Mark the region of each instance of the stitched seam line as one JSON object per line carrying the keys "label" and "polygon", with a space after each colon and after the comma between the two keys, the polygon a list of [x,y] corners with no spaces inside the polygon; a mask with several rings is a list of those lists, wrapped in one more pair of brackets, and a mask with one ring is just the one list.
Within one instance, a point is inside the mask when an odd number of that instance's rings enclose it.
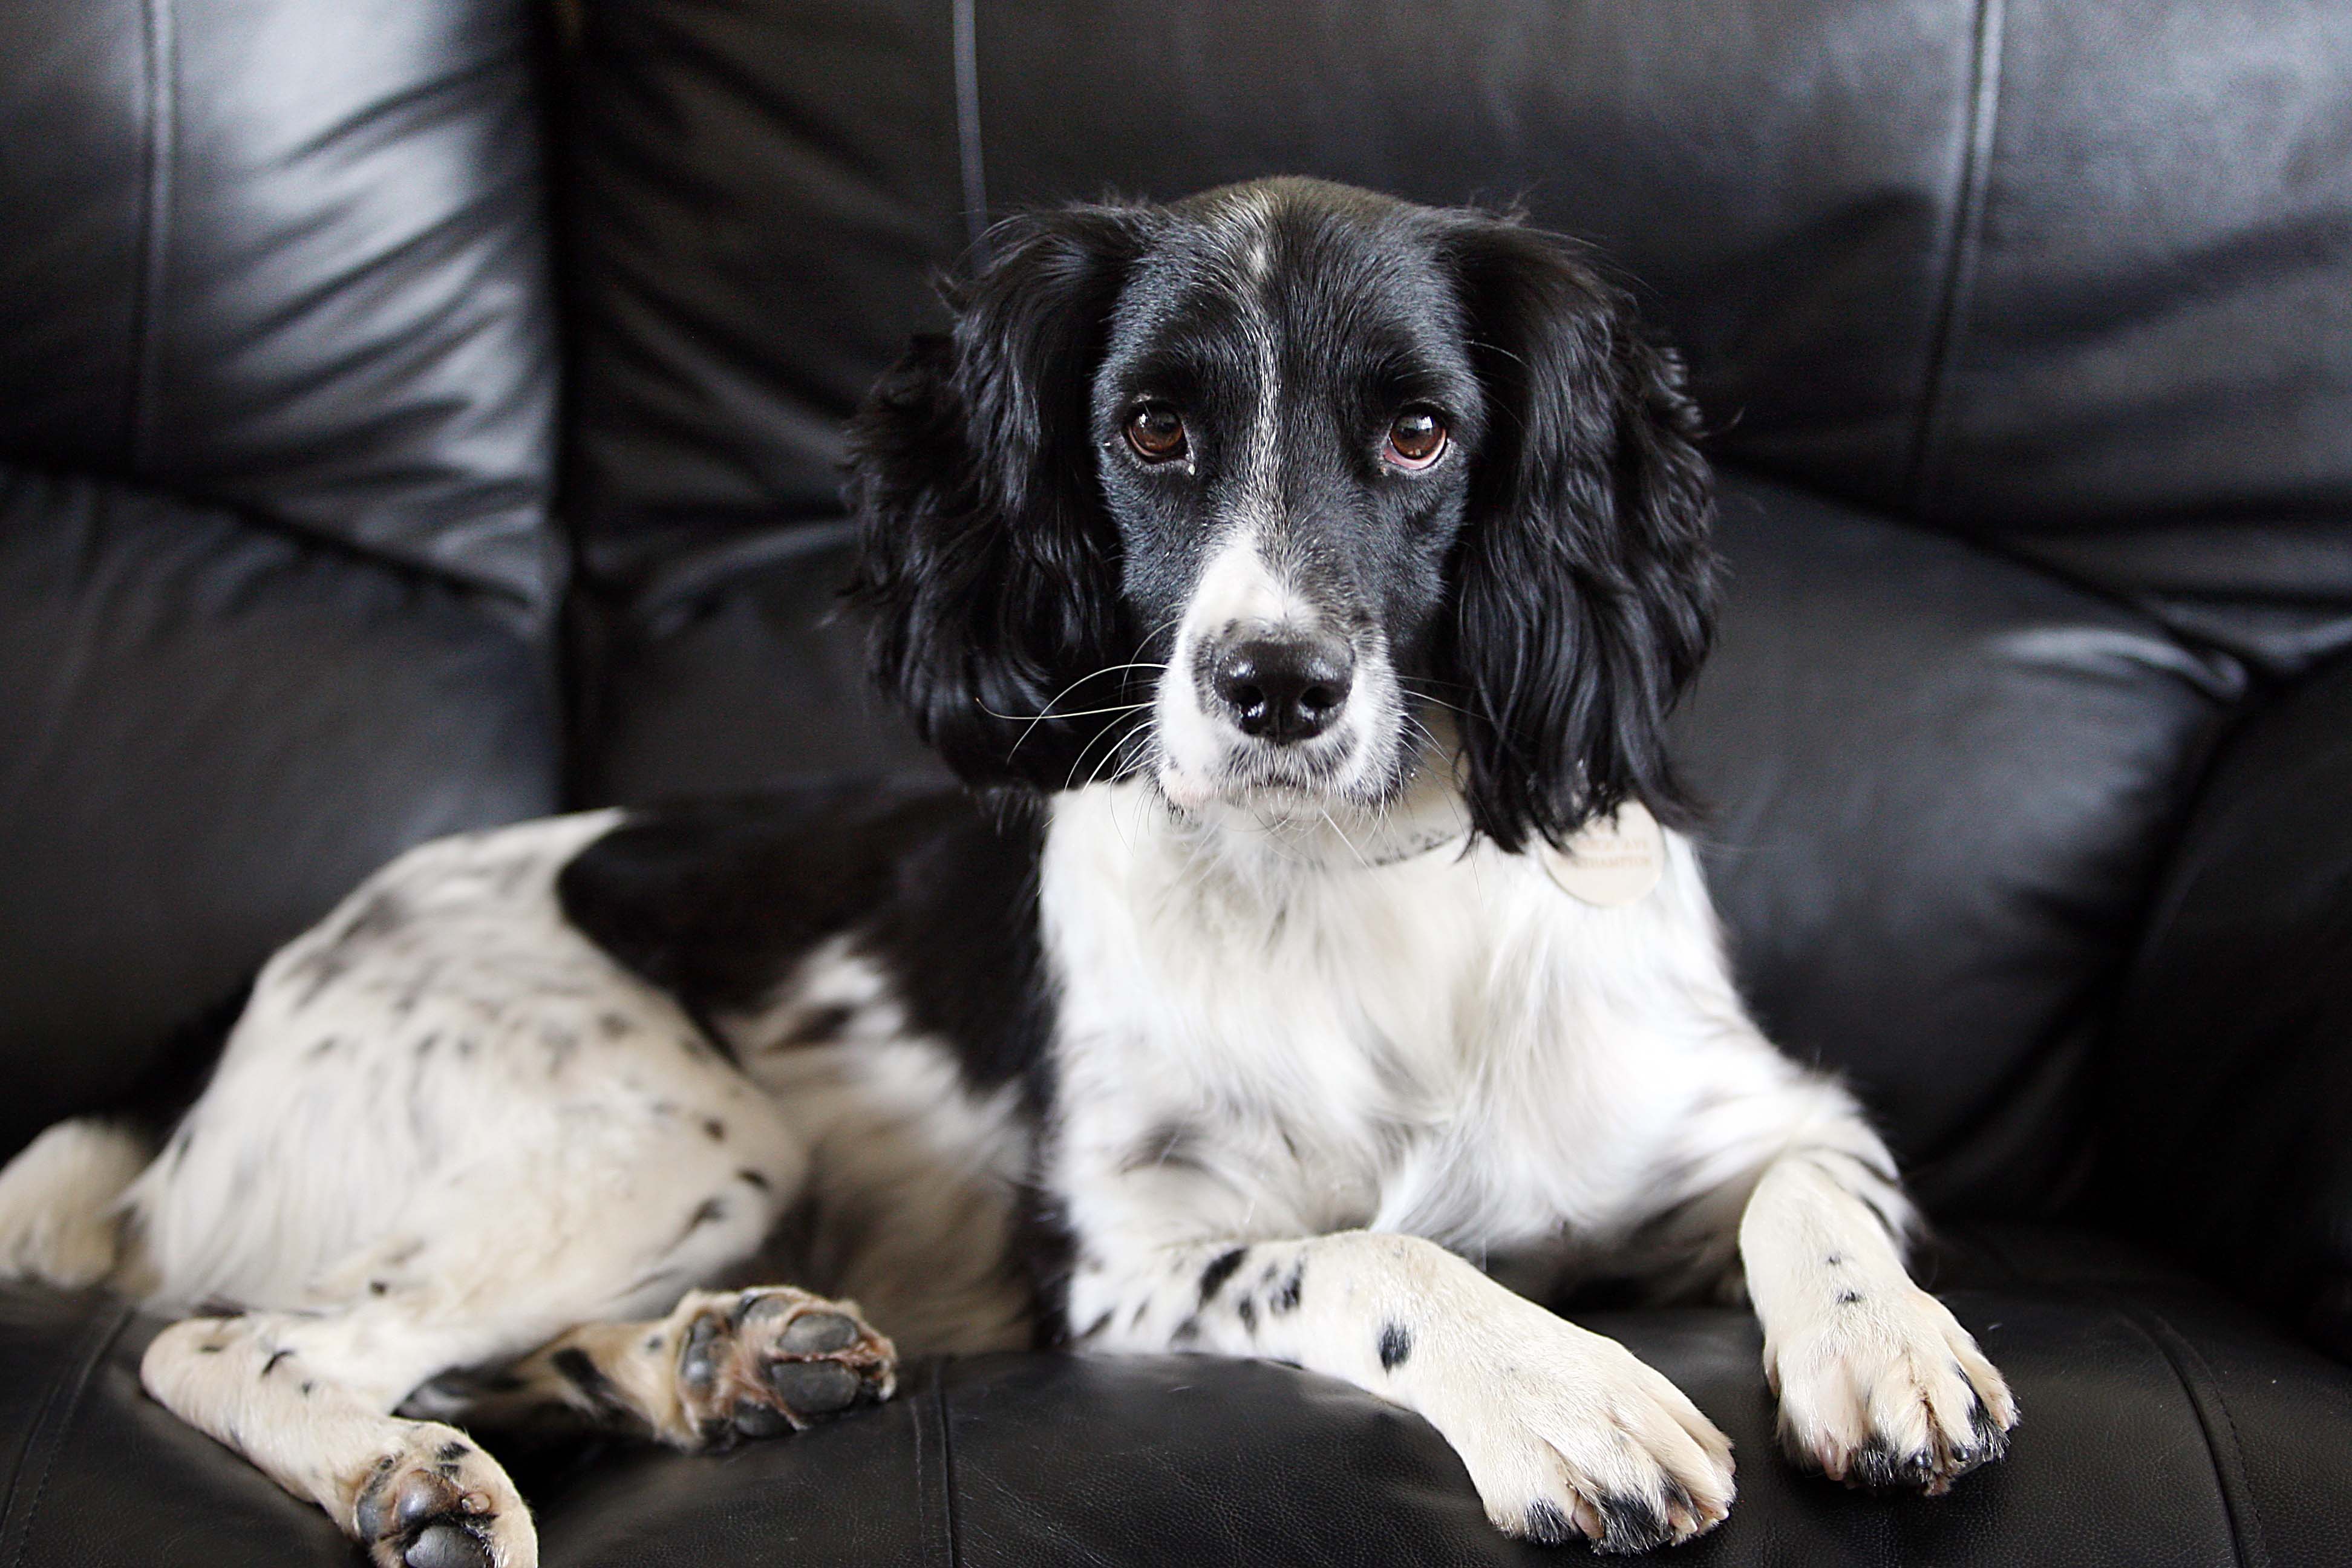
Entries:
{"label": "stitched seam line", "polygon": [[2229,1521],[2233,1552],[2242,1568],[2270,1568],[2266,1545],[2244,1473],[2242,1448],[2233,1421],[2209,1365],[2195,1349],[2159,1312],[2137,1306],[2118,1292],[2102,1291],[2116,1310],[2154,1345],[2172,1368],[2197,1416],[2214,1469],[2224,1511]]}
{"label": "stitched seam line", "polygon": [[952,0],[953,68],[961,191],[968,237],[979,261],[984,262],[988,208],[980,114],[980,98],[975,0]]}
{"label": "stitched seam line", "polygon": [[73,1415],[94,1372],[131,1314],[130,1302],[118,1300],[96,1315],[43,1403],[5,1500],[0,1500],[0,1524],[5,1524],[25,1475],[32,1468],[37,1450],[47,1448],[40,1458],[38,1475],[18,1522],[15,1568],[27,1568],[35,1522],[58,1456],[63,1450]]}
{"label": "stitched seam line", "polygon": [[158,387],[162,334],[159,327],[167,250],[172,166],[175,136],[174,33],[172,0],[148,0],[145,7],[146,86],[150,118],[139,258],[140,286],[133,305],[131,402],[128,413],[132,470],[144,473],[152,464],[159,411]]}
{"label": "stitched seam line", "polygon": [[1964,147],[1943,294],[1931,331],[1906,491],[1910,511],[1923,516],[1939,465],[1958,344],[1965,338],[1978,264],[1999,102],[2005,16],[2004,0],[1980,0],[1975,22]]}
{"label": "stitched seam line", "polygon": [[922,1560],[940,1568],[953,1568],[959,1560],[947,1449],[947,1424],[944,1387],[944,1357],[932,1363],[924,1396],[913,1401],[915,1479],[918,1509],[923,1531]]}

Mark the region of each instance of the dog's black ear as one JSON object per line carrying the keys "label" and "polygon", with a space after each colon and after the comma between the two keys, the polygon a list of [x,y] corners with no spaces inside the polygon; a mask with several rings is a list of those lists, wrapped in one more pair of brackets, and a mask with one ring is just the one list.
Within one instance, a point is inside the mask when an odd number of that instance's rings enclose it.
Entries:
{"label": "dog's black ear", "polygon": [[1712,489],[1678,360],[1636,335],[1630,300],[1585,264],[1571,243],[1498,218],[1465,214],[1446,240],[1487,409],[1465,524],[1454,563],[1454,616],[1439,647],[1440,674],[1465,693],[1459,726],[1469,808],[1476,828],[1509,850],[1538,836],[1555,842],[1633,797],[1671,823],[1687,823],[1691,808],[1668,763],[1664,720],[1706,650],[1713,619]]}
{"label": "dog's black ear", "polygon": [[991,260],[946,291],[956,319],[949,336],[920,338],[878,384],[851,425],[848,500],[859,524],[858,557],[846,595],[871,617],[870,661],[873,677],[908,710],[923,737],[968,784],[1057,789],[1114,743],[1105,733],[1118,717],[1051,718],[1051,712],[1104,709],[1124,700],[1118,673],[1097,674],[1126,658],[1117,542],[1105,512],[1088,433],[1089,391],[1122,278],[1145,240],[1150,209],[1093,205],[1011,218],[991,232]]}

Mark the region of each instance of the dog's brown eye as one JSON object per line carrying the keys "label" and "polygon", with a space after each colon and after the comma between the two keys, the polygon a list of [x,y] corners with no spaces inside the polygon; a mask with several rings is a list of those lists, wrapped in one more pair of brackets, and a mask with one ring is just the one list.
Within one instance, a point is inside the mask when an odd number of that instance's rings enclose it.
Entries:
{"label": "dog's brown eye", "polygon": [[1138,455],[1149,462],[1164,462],[1184,456],[1188,447],[1186,428],[1182,417],[1172,405],[1162,403],[1150,403],[1140,405],[1129,416],[1126,427],[1127,439]]}
{"label": "dog's brown eye", "polygon": [[1428,468],[1442,455],[1447,441],[1447,429],[1435,411],[1422,406],[1402,411],[1393,421],[1388,432],[1383,458],[1393,466],[1412,471]]}

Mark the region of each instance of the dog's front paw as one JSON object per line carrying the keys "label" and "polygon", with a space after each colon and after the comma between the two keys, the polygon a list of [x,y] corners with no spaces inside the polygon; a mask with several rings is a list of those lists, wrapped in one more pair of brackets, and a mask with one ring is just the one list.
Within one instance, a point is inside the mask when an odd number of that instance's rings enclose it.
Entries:
{"label": "dog's front paw", "polygon": [[1468,1468],[1490,1519],[1507,1534],[1551,1545],[1582,1535],[1604,1552],[1633,1552],[1689,1540],[1723,1521],[1736,1493],[1730,1442],[1672,1383],[1616,1342],[1544,1314],[1471,1386],[1435,1405],[1440,1425]]}
{"label": "dog's front paw", "polygon": [[786,1286],[689,1296],[675,1315],[681,1327],[676,1380],[688,1426],[704,1446],[722,1447],[739,1437],[761,1437],[807,1427],[855,1405],[887,1400],[896,1388],[896,1352],[890,1341],[858,1319],[853,1303],[834,1302]]}
{"label": "dog's front paw", "polygon": [[413,1424],[401,1448],[379,1460],[359,1488],[352,1507],[352,1531],[376,1568],[535,1568],[537,1541],[527,1506],[502,1468],[457,1429],[433,1422]]}
{"label": "dog's front paw", "polygon": [[1962,1474],[2000,1457],[2019,1413],[2004,1380],[1944,1305],[1924,1290],[1907,1285],[1885,1291],[1845,1290],[1784,1343],[1767,1343],[1766,1373],[1780,1398],[1780,1438],[1791,1458],[1850,1485],[1914,1487],[1940,1495]]}

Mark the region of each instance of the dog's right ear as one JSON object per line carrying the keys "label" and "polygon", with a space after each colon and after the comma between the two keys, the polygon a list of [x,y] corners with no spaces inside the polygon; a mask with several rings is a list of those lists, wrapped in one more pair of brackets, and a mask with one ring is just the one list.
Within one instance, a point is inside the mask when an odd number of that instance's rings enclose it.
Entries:
{"label": "dog's right ear", "polygon": [[871,617],[870,661],[873,677],[907,709],[922,736],[967,784],[1064,789],[1111,720],[1054,717],[1051,710],[1100,710],[1118,700],[1116,675],[1089,679],[1126,658],[1116,535],[1105,512],[1089,437],[1090,386],[1123,277],[1145,242],[1150,209],[1100,205],[1008,218],[990,233],[991,260],[946,292],[957,318],[949,336],[920,338],[878,384],[851,425],[848,500],[859,524],[858,559],[846,595]]}

